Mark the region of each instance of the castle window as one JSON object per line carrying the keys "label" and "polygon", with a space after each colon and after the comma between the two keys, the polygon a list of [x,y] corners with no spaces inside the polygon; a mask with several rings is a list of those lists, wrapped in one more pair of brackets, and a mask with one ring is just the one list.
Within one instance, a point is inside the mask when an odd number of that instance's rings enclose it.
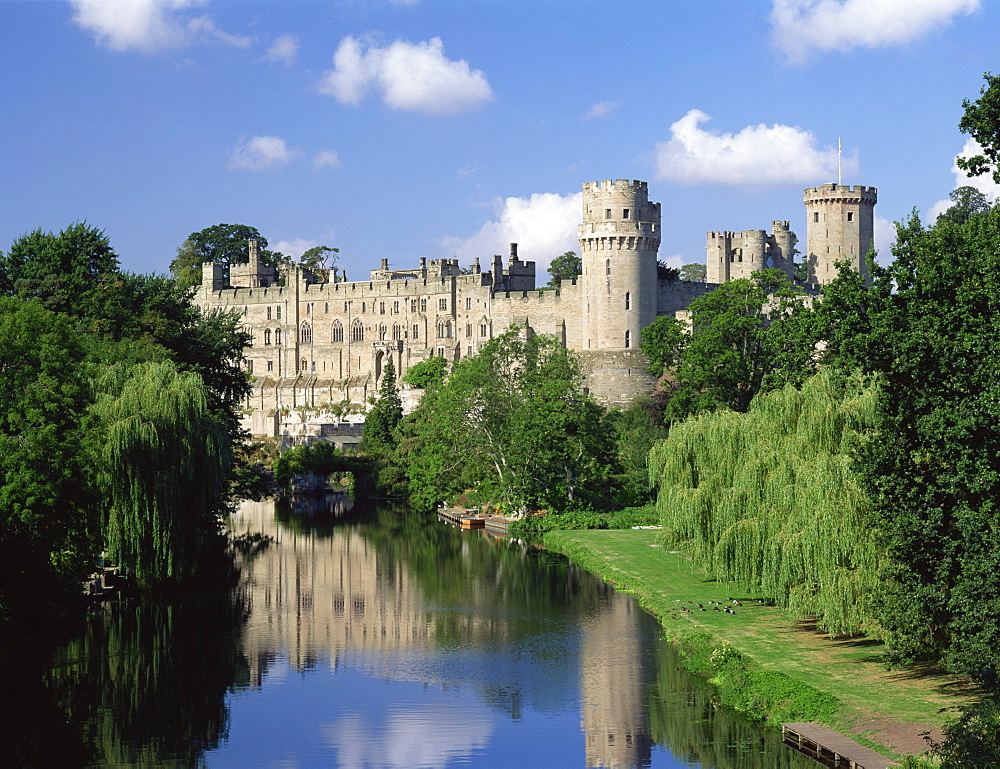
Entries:
{"label": "castle window", "polygon": [[366,303],[364,302],[362,302],[361,311],[361,312],[363,315],[366,311]]}
{"label": "castle window", "polygon": [[307,370],[308,366],[308,362],[305,358],[300,361],[300,372],[305,373]]}
{"label": "castle window", "polygon": [[625,208],[627,209],[623,209],[623,216],[622,218],[626,220],[630,218],[630,209]]}
{"label": "castle window", "polygon": [[313,303],[307,303],[306,306],[306,314],[309,315],[311,314],[312,304]]}
{"label": "castle window", "polygon": [[266,311],[266,318],[267,320],[271,320],[272,316],[272,310],[271,306],[267,306]]}
{"label": "castle window", "polygon": [[266,363],[266,368],[268,372],[272,372],[273,370],[273,360],[268,360]]}
{"label": "castle window", "polygon": [[450,322],[442,321],[438,321],[437,326],[437,334],[438,338],[451,338],[451,329]]}
{"label": "castle window", "polygon": [[402,339],[402,327],[398,323],[393,325],[392,334],[392,338],[394,341],[398,341]]}
{"label": "castle window", "polygon": [[480,324],[480,336],[485,338],[488,334],[488,324],[484,322]]}
{"label": "castle window", "polygon": [[399,307],[399,301],[394,301],[393,304],[393,308],[392,312],[398,314],[400,310]]}
{"label": "castle window", "polygon": [[443,347],[438,347],[437,350],[437,355],[440,357],[445,357],[445,348]]}
{"label": "castle window", "polygon": [[420,312],[422,313],[426,313],[427,311],[427,299],[425,298],[421,298],[420,301]]}
{"label": "castle window", "polygon": [[410,311],[414,313],[417,311],[417,301],[416,299],[412,299],[410,305]]}
{"label": "castle window", "polygon": [[329,304],[330,303],[326,302],[324,304],[324,312],[326,315],[329,311]]}
{"label": "castle window", "polygon": [[820,221],[819,214],[819,212],[814,212],[813,219],[814,222],[817,223]]}
{"label": "castle window", "polygon": [[628,310],[630,309],[630,292],[626,292],[625,295],[625,309]]}
{"label": "castle window", "polygon": [[466,300],[466,310],[471,310],[472,306],[472,301],[471,297],[467,297]]}
{"label": "castle window", "polygon": [[605,219],[610,220],[612,217],[612,210],[610,209],[606,209],[605,212]]}
{"label": "castle window", "polygon": [[439,311],[447,311],[448,307],[448,302],[447,298],[439,298]]}
{"label": "castle window", "polygon": [[344,331],[341,322],[338,320],[334,322],[332,328],[332,342],[344,342]]}
{"label": "castle window", "polygon": [[630,348],[630,331],[626,329],[624,343],[625,348]]}
{"label": "castle window", "polygon": [[346,314],[349,310],[349,302],[345,301],[344,304],[344,311]]}
{"label": "castle window", "polygon": [[271,329],[265,329],[264,334],[264,345],[271,345]]}
{"label": "castle window", "polygon": [[248,359],[247,364],[247,369],[248,373],[253,374],[253,361]]}
{"label": "castle window", "polygon": [[312,361],[311,362],[311,371],[314,372],[316,371],[316,361],[314,360]]}
{"label": "castle window", "polygon": [[412,329],[412,338],[415,340],[419,338],[419,325],[417,324],[413,324]]}
{"label": "castle window", "polygon": [[282,344],[281,337],[281,329],[275,329],[274,334],[274,341],[275,345],[279,346]]}
{"label": "castle window", "polygon": [[381,314],[385,314],[385,302],[379,302],[379,313]]}
{"label": "castle window", "polygon": [[387,334],[387,329],[385,324],[380,324],[378,328],[378,335],[379,341],[385,341]]}
{"label": "castle window", "polygon": [[280,305],[276,307],[276,319],[279,320],[281,319],[281,309]]}
{"label": "castle window", "polygon": [[606,275],[611,275],[611,260],[609,259],[607,260],[606,261]]}
{"label": "castle window", "polygon": [[364,328],[360,321],[356,321],[352,325],[351,337],[352,341],[357,342],[364,341]]}
{"label": "castle window", "polygon": [[847,221],[849,222],[853,222],[854,220],[854,212],[847,212]]}
{"label": "castle window", "polygon": [[467,322],[466,327],[466,336],[471,338],[472,334],[472,324]]}

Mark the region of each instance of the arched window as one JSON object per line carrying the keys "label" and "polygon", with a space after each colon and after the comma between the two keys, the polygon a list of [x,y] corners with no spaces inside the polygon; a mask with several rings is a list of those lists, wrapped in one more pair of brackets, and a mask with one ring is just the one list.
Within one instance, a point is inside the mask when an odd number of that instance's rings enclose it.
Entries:
{"label": "arched window", "polygon": [[380,324],[378,328],[378,337],[379,341],[385,341],[387,334],[387,329],[385,324]]}
{"label": "arched window", "polygon": [[300,372],[302,373],[306,373],[308,369],[308,362],[305,358],[300,361]]}
{"label": "arched window", "polygon": [[394,341],[398,341],[402,339],[402,327],[398,323],[393,325],[392,332],[392,338]]}
{"label": "arched window", "polygon": [[343,326],[339,320],[335,320],[332,326],[332,342],[344,342],[344,331]]}
{"label": "arched window", "polygon": [[281,328],[275,329],[274,333],[275,345],[279,346],[282,344],[281,337]]}
{"label": "arched window", "polygon": [[606,263],[606,275],[611,275],[611,260],[607,258]]}
{"label": "arched window", "polygon": [[630,348],[630,331],[626,330],[625,334],[624,345],[625,348]]}
{"label": "arched window", "polygon": [[357,342],[364,341],[364,328],[362,324],[358,319],[352,324],[351,337],[352,341]]}
{"label": "arched window", "polygon": [[264,345],[271,345],[271,329],[265,329],[264,334]]}
{"label": "arched window", "polygon": [[628,310],[630,309],[630,292],[626,292],[625,295],[625,309]]}
{"label": "arched window", "polygon": [[302,323],[300,330],[300,342],[304,344],[310,344],[312,341],[312,329],[311,324],[307,323]]}

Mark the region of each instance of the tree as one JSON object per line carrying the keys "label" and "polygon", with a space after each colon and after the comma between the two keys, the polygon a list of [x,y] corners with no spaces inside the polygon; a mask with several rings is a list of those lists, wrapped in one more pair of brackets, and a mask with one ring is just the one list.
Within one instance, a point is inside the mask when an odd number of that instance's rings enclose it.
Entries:
{"label": "tree", "polygon": [[949,196],[953,205],[937,217],[937,222],[949,221],[960,224],[964,222],[972,215],[984,212],[990,208],[990,204],[986,195],[974,187],[968,186],[960,186],[951,192]]}
{"label": "tree", "polygon": [[361,448],[368,454],[383,455],[395,445],[395,431],[402,419],[403,414],[402,405],[396,383],[395,369],[391,356],[388,356],[382,375],[378,398],[366,415]]}
{"label": "tree", "polygon": [[657,274],[658,280],[674,281],[680,277],[680,268],[673,268],[668,266],[666,262],[662,261],[657,261]]}
{"label": "tree", "polygon": [[680,279],[685,281],[698,282],[705,282],[707,274],[707,270],[706,265],[698,263],[691,263],[683,265],[680,269]]}
{"label": "tree", "polygon": [[442,356],[434,356],[417,363],[410,367],[402,381],[416,388],[425,389],[438,386],[443,383],[447,374],[447,360]]}
{"label": "tree", "polygon": [[647,370],[651,376],[658,378],[676,367],[680,362],[688,337],[685,323],[670,315],[662,315],[640,332],[640,349],[650,363]]}
{"label": "tree", "polygon": [[1000,185],[1000,77],[987,72],[983,75],[986,83],[981,89],[980,98],[975,101],[963,99],[962,106],[965,111],[958,124],[961,131],[971,136],[979,145],[983,152],[969,157],[958,156],[955,163],[970,176],[990,174],[994,182]]}
{"label": "tree", "polygon": [[103,232],[81,221],[64,228],[58,235],[38,229],[15,240],[7,254],[0,257],[0,290],[4,295],[38,299],[47,309],[74,315],[88,315],[93,302],[99,299],[99,285],[103,277],[117,273],[119,269],[118,258]]}
{"label": "tree", "polygon": [[249,257],[248,240],[258,240],[261,261],[277,266],[281,261],[281,255],[267,250],[268,242],[255,227],[237,224],[218,224],[191,234],[177,250],[177,255],[170,265],[171,274],[183,289],[199,285],[201,281],[200,265],[204,263],[215,263],[227,265],[246,263]]}
{"label": "tree", "polygon": [[670,418],[682,418],[690,414],[722,407],[744,412],[757,392],[780,386],[791,380],[802,379],[814,370],[813,348],[795,316],[804,307],[805,297],[780,270],[772,268],[755,273],[752,278],[730,281],[693,301],[690,306],[692,331],[676,373],[680,386],[667,408]]}
{"label": "tree", "polygon": [[[337,282],[336,259],[340,249],[322,245],[313,247],[305,251],[300,258],[300,264],[313,272],[324,282]],[[328,268],[328,261],[332,262]],[[332,272],[332,281],[330,280]]]}
{"label": "tree", "polygon": [[571,281],[575,281],[578,276],[582,274],[582,258],[572,251],[568,251],[553,259],[548,268],[548,271],[551,276],[547,286],[553,288],[558,288],[561,280]]}

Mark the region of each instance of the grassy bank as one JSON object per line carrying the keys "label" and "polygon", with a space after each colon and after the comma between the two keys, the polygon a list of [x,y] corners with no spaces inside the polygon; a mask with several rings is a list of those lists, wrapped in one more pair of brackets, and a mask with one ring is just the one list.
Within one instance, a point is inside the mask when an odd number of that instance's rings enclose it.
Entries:
{"label": "grassy bank", "polygon": [[[688,657],[693,670],[717,679],[721,696],[726,697],[726,690],[756,689],[757,695],[733,704],[752,713],[754,708],[766,710],[767,721],[779,721],[796,711],[796,718],[809,711],[808,717],[892,755],[920,753],[923,749],[922,731],[938,735],[943,724],[957,715],[957,707],[975,699],[975,692],[964,683],[935,670],[919,669],[888,671],[883,663],[881,644],[865,638],[832,638],[781,610],[761,604],[758,596],[748,595],[738,587],[705,579],[683,557],[659,547],[656,531],[628,530],[624,531],[554,531],[545,535],[544,543],[626,593],[633,594],[644,608],[658,616],[667,636],[677,642]],[[729,647],[751,664],[714,665],[710,652]],[[718,611],[712,601],[731,606],[734,597],[743,605],[734,607],[735,614]]]}

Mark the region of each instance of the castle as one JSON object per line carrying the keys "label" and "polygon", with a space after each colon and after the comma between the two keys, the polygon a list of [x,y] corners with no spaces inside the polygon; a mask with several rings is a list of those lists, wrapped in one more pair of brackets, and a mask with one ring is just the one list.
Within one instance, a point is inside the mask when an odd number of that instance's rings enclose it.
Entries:
{"label": "castle", "polygon": [[[437,354],[452,362],[477,353],[488,340],[515,325],[528,334],[551,334],[580,355],[588,391],[604,404],[625,403],[653,386],[638,346],[640,332],[658,316],[685,310],[693,299],[726,282],[769,267],[781,268],[790,278],[796,274],[796,237],[786,221],[774,221],[770,236],[763,230],[707,233],[707,282],[658,279],[656,258],[661,238],[660,204],[648,201],[647,182],[620,179],[584,183],[582,219],[578,232],[583,271],[576,281],[562,281],[557,291],[536,289],[535,262],[521,260],[513,243],[506,266],[498,254],[484,268],[477,257],[470,269],[462,269],[455,259],[425,260],[414,269],[390,269],[385,258],[367,281],[324,283],[304,267],[292,266],[281,286],[273,266],[261,262],[256,244],[252,241],[246,265],[203,264],[202,283],[195,300],[203,311],[236,310],[254,339],[245,363],[255,382],[247,407],[246,426],[256,435],[287,434],[294,426],[331,429],[343,403],[365,404],[375,394],[389,359],[400,377],[415,364]],[[816,288],[836,276],[835,262],[846,258],[865,276],[865,256],[872,245],[876,190],[872,187],[826,184],[804,190],[808,234],[799,282]]]}

